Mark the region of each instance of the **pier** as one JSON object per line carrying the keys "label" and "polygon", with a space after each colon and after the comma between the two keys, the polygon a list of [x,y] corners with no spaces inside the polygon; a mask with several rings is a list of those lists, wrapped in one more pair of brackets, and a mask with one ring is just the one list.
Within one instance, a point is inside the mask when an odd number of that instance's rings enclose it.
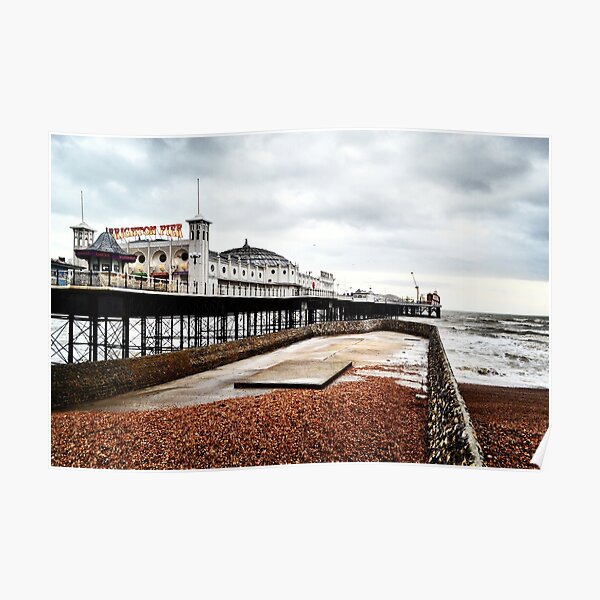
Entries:
{"label": "pier", "polygon": [[141,290],[130,287],[99,287],[89,286],[51,286],[51,362],[56,363],[74,363],[109,360],[157,354],[220,343],[320,323],[336,321],[352,321],[379,318],[419,317],[436,318],[441,317],[441,305],[411,302],[378,302],[360,301],[346,296],[315,294],[289,296],[199,295],[162,291]]}

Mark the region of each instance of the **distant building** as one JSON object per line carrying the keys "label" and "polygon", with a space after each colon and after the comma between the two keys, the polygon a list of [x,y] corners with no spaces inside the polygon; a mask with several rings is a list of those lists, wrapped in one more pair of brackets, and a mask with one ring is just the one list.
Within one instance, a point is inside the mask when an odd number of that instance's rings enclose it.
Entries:
{"label": "distant building", "polygon": [[427,299],[427,304],[436,305],[440,305],[441,301],[440,302],[440,297],[436,289],[435,291],[428,293],[426,297]]}
{"label": "distant building", "polygon": [[58,259],[51,259],[50,264],[51,285],[67,285],[71,283],[73,279],[73,273],[84,269],[85,267],[66,262],[65,257],[58,257]]}
{"label": "distant building", "polygon": [[375,295],[371,289],[367,291],[365,290],[358,289],[352,293],[352,300],[356,301],[366,302],[365,301],[371,302],[375,302]]}

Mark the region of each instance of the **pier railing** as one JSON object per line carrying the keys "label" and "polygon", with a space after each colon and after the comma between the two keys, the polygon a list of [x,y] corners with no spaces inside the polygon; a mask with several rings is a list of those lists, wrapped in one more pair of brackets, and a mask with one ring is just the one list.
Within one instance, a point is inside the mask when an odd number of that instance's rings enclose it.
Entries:
{"label": "pier railing", "polygon": [[261,285],[248,283],[240,284],[234,282],[228,283],[205,284],[201,286],[195,284],[189,285],[187,281],[178,278],[172,279],[124,273],[88,271],[74,273],[70,285],[81,287],[117,288],[136,290],[184,294],[256,297],[284,297],[305,296],[331,298],[337,297],[334,291],[294,287],[284,284]]}

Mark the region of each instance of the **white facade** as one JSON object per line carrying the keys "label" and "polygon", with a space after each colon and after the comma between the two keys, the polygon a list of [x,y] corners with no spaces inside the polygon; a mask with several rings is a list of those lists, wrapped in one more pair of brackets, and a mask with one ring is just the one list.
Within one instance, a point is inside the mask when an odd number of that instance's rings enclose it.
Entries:
{"label": "white facade", "polygon": [[[210,221],[200,214],[188,220],[188,238],[164,239],[153,237],[119,240],[119,244],[126,253],[134,255],[136,260],[124,266],[124,273],[129,276],[147,279],[154,278],[169,283],[169,288],[193,294],[206,295],[283,296],[311,294],[318,295],[333,295],[335,279],[331,273],[322,270],[319,276],[300,272],[297,264],[274,252],[250,246],[246,240],[244,246],[220,253],[210,250]],[[92,242],[89,232],[94,230],[88,229],[81,231],[81,239],[89,246]],[[82,247],[75,244],[80,242],[78,227],[74,228],[74,251]],[[85,262],[74,256],[74,262],[90,268]]]}

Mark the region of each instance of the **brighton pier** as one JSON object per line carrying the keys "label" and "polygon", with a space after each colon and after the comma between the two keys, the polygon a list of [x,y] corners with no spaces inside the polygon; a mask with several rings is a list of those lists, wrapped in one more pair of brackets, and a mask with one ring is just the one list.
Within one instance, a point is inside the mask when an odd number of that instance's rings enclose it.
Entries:
{"label": "brighton pier", "polygon": [[220,343],[318,323],[404,316],[441,317],[441,304],[437,291],[420,296],[418,286],[415,299],[378,294],[360,289],[340,294],[332,273],[321,270],[318,275],[300,270],[298,264],[273,251],[251,246],[246,239],[242,246],[219,252],[209,249],[210,221],[199,212],[188,220],[188,236],[184,235],[182,224],[108,228],[94,239],[95,230],[84,221],[82,196],[82,222],[73,227],[73,262],[61,258],[51,261],[51,363],[66,363],[118,359],[169,352]]}

